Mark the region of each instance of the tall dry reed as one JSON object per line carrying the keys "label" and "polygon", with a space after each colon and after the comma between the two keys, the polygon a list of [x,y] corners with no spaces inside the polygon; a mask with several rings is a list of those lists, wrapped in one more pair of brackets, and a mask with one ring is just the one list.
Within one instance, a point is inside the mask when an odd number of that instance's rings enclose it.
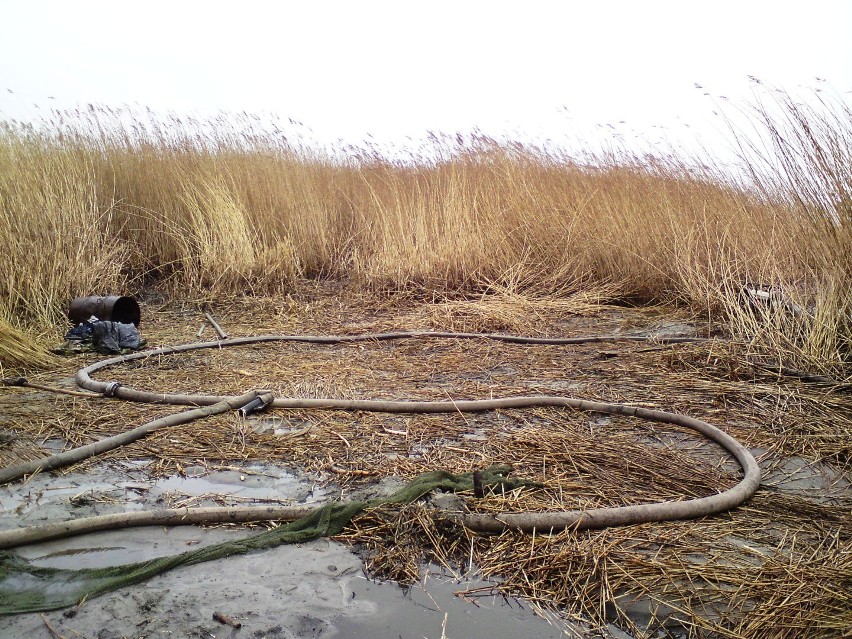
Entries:
{"label": "tall dry reed", "polygon": [[[850,349],[850,185],[852,114],[830,103],[809,111],[789,98],[779,109],[756,106],[771,144],[769,154],[749,153],[747,186],[719,168],[697,170],[678,158],[652,158],[622,155],[575,158],[527,145],[498,143],[485,137],[435,139],[435,147],[402,159],[388,159],[354,147],[334,158],[289,143],[275,126],[262,127],[251,117],[205,121],[135,115],[101,108],[56,115],[39,130],[7,123],[0,132],[0,262],[5,277],[0,286],[1,314],[20,323],[42,326],[58,321],[62,308],[74,295],[136,289],[153,284],[199,299],[242,292],[268,294],[286,290],[306,276],[344,279],[354,286],[385,293],[470,294],[496,288],[555,295],[602,283],[635,301],[677,302],[714,321],[723,321],[762,351],[846,376]],[[744,282],[778,286],[805,312],[791,318],[771,307],[763,316],[744,306],[739,293]]]}

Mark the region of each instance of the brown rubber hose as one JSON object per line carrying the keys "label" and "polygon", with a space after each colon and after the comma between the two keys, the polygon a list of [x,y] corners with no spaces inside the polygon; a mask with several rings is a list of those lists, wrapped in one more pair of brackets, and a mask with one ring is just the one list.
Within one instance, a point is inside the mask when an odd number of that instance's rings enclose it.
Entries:
{"label": "brown rubber hose", "polygon": [[0,469],[0,485],[38,472],[47,471],[74,464],[89,458],[131,443],[158,429],[187,423],[200,418],[222,413],[241,407],[259,395],[255,390],[238,397],[226,399],[211,405],[174,414],[154,420],[131,430],[82,446],[44,458],[30,461]]}
{"label": "brown rubber hose", "polygon": [[199,524],[242,523],[264,521],[293,521],[311,513],[316,508],[312,506],[270,506],[203,507],[166,509],[120,513],[82,518],[37,526],[0,531],[0,550],[57,539],[66,538],[101,531],[146,526],[174,526]]}
{"label": "brown rubber hose", "polygon": [[[497,532],[507,529],[546,531],[565,528],[586,529],[638,524],[648,522],[695,518],[729,510],[751,498],[759,487],[761,478],[759,466],[749,451],[735,439],[709,423],[687,416],[619,404],[596,402],[557,396],[524,396],[484,400],[435,401],[400,401],[276,398],[271,405],[277,408],[315,408],[394,413],[435,413],[474,412],[538,406],[551,406],[628,416],[681,426],[698,432],[721,446],[736,459],[743,469],[744,477],[736,486],[718,494],[697,499],[586,510],[537,513],[468,514],[458,516],[464,525],[476,531]],[[210,405],[235,398],[203,395],[150,393],[122,386],[117,382],[102,382],[91,379],[91,373],[129,361],[193,350],[280,341],[319,343],[327,344],[419,338],[487,339],[512,343],[561,345],[621,341],[650,341],[655,338],[616,335],[574,338],[538,338],[488,334],[415,331],[342,336],[310,336],[268,335],[180,345],[107,359],[79,370],[75,379],[80,386],[92,391],[132,401],[185,405]],[[655,339],[662,343],[676,343],[706,341],[699,338],[676,337]]]}

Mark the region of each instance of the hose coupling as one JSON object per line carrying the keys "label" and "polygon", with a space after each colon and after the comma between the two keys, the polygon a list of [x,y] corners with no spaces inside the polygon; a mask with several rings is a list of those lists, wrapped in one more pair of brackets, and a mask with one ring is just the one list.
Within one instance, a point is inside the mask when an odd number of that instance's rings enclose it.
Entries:
{"label": "hose coupling", "polygon": [[262,411],[270,405],[274,399],[274,394],[270,392],[265,392],[238,409],[239,414],[244,418],[253,413]]}
{"label": "hose coupling", "polygon": [[112,381],[107,384],[103,391],[103,395],[106,397],[114,397],[118,389],[122,384],[117,381]]}

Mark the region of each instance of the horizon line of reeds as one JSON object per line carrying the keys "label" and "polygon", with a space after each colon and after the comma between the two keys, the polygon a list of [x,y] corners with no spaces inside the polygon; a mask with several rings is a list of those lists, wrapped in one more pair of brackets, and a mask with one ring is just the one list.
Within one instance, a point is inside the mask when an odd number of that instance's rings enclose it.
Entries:
{"label": "horizon line of reeds", "polygon": [[[384,294],[471,295],[498,289],[552,297],[590,286],[605,286],[621,297],[641,302],[677,303],[776,353],[789,355],[837,374],[848,375],[852,322],[852,110],[844,104],[807,105],[781,93],[771,106],[758,102],[752,115],[765,134],[760,144],[734,130],[745,162],[735,173],[718,166],[697,167],[684,158],[590,153],[580,158],[517,142],[500,142],[482,135],[434,138],[431,150],[393,162],[368,149],[352,147],[337,160],[287,140],[280,131],[264,129],[247,116],[244,128],[226,120],[205,123],[177,118],[161,123],[134,121],[121,112],[99,108],[62,114],[39,128],[8,122],[0,124],[0,319],[38,333],[61,322],[62,308],[75,296],[162,287],[196,299],[239,294],[275,295],[292,289],[301,278],[338,278],[357,288]],[[779,288],[804,313],[757,312],[741,303],[740,290],[746,281]]]}

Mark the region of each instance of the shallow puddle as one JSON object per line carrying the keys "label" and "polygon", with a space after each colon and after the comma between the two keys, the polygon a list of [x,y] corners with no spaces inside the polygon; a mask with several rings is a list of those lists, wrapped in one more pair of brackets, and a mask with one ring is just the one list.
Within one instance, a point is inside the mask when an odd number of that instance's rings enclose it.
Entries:
{"label": "shallow puddle", "polygon": [[[52,624],[66,636],[101,636],[105,630],[144,632],[125,636],[237,636],[234,631],[213,622],[212,612],[222,612],[242,622],[241,636],[292,639],[298,637],[331,638],[414,639],[449,637],[482,638],[531,636],[546,639],[566,636],[564,622],[552,623],[519,601],[498,595],[494,583],[476,577],[460,579],[430,566],[421,582],[405,589],[392,582],[375,582],[363,576],[361,559],[343,545],[326,539],[309,542],[172,570],[143,583],[98,597],[67,614],[48,613]],[[148,527],[102,532],[27,546],[13,551],[40,567],[73,568],[97,568],[147,560],[253,535],[257,532],[237,527],[198,528],[200,527]],[[239,490],[244,486],[237,471],[223,471],[207,477],[170,478],[158,481],[146,495],[169,489],[203,492],[230,486]],[[42,616],[27,614],[0,619],[0,636],[25,636],[43,629]],[[263,476],[264,481],[303,484],[296,476],[281,472],[277,478]],[[45,491],[62,493],[61,501],[69,502],[65,491]],[[574,637],[591,636],[578,629]]]}
{"label": "shallow puddle", "polygon": [[403,590],[394,584],[373,582],[367,579],[354,579],[348,583],[353,597],[371,603],[376,609],[369,617],[345,618],[336,622],[333,637],[341,639],[379,639],[461,637],[468,639],[494,639],[500,637],[535,637],[539,639],[554,639],[566,637],[563,626],[553,625],[518,600],[504,597],[496,592],[494,582],[473,578],[460,581],[435,568],[430,568],[421,581],[410,588]]}
{"label": "shallow puddle", "polygon": [[152,487],[153,491],[163,493],[175,492],[190,496],[214,495],[221,496],[231,496],[258,501],[293,502],[312,503],[326,498],[329,492],[316,483],[279,469],[258,465],[232,470],[209,470],[188,468],[184,476],[173,476],[155,481]]}

